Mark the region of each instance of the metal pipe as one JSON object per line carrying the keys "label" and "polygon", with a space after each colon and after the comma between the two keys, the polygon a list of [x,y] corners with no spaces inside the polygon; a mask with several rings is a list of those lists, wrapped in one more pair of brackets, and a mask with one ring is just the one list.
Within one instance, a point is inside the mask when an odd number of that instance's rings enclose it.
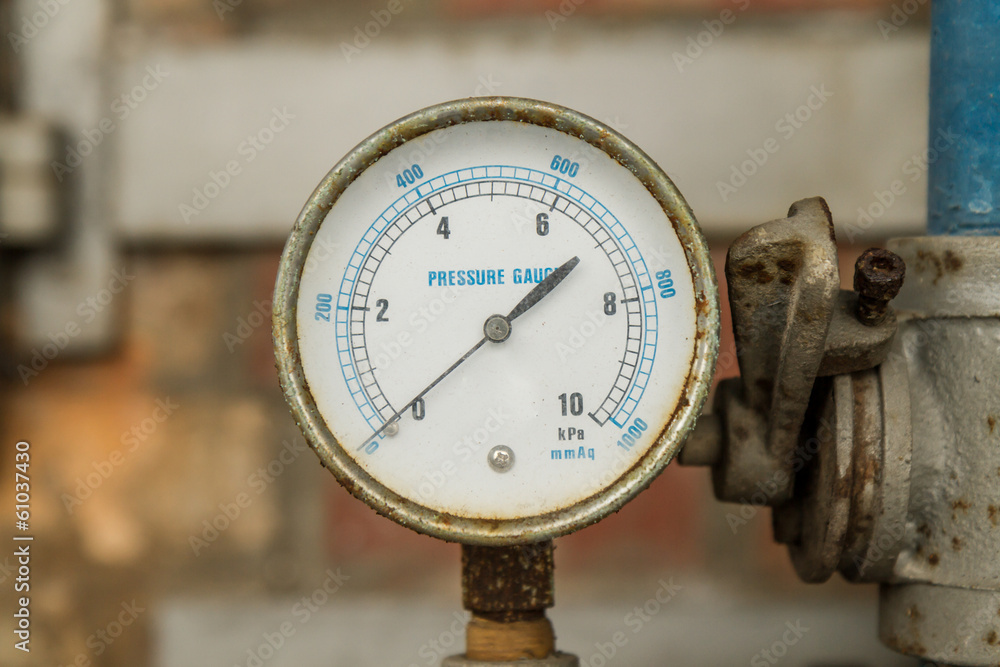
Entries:
{"label": "metal pipe", "polygon": [[1000,22],[1000,4],[993,0],[935,0],[932,6],[932,33],[931,42],[928,201],[928,233],[934,235],[994,235],[1000,233],[1000,86],[1000,43],[996,38]]}

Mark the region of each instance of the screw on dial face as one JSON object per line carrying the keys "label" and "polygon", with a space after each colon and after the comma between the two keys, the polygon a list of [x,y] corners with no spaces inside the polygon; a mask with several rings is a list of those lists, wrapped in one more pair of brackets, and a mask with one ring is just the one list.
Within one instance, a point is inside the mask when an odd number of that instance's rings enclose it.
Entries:
{"label": "screw on dial face", "polygon": [[285,252],[275,300],[276,346],[285,392],[310,442],[333,473],[357,495],[404,525],[449,539],[492,544],[541,540],[592,523],[633,497],[670,460],[704,400],[717,346],[717,299],[705,245],[682,199],[662,172],[628,141],[575,112],[525,100],[497,98],[449,103],[405,118],[361,145],[334,170],[307,205]]}
{"label": "screw on dial face", "polygon": [[498,445],[491,449],[487,457],[489,465],[497,472],[505,472],[511,469],[514,464],[515,460],[514,452],[508,447],[504,445]]}

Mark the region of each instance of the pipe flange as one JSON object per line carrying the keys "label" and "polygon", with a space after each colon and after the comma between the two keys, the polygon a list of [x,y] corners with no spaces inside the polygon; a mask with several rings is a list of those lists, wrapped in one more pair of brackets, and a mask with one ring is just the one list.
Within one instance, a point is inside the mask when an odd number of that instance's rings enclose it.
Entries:
{"label": "pipe flange", "polygon": [[803,581],[814,583],[826,581],[836,570],[842,556],[847,535],[851,504],[853,428],[852,391],[850,375],[834,377],[831,384],[818,385],[814,395],[821,402],[817,410],[810,410],[808,414],[817,415],[815,423],[802,431],[809,436],[802,438],[791,466],[793,471],[797,470],[794,495],[791,501],[776,508],[773,515],[776,537],[787,543],[794,568]]}
{"label": "pipe flange", "polygon": [[818,416],[805,429],[792,466],[797,472],[793,500],[774,510],[775,538],[788,544],[792,562],[800,578],[808,582],[823,582],[838,570],[846,579],[857,582],[891,581],[898,554],[903,546],[910,488],[911,442],[910,411],[905,359],[897,353],[878,368],[835,377],[825,386],[818,385],[810,413]]}
{"label": "pipe flange", "polygon": [[887,582],[893,579],[897,558],[905,543],[907,514],[909,504],[912,449],[912,433],[907,365],[897,341],[894,351],[876,371],[855,375],[863,376],[865,380],[855,380],[855,495],[857,502],[852,509],[850,532],[856,536],[842,558],[839,570],[849,580],[856,582]]}

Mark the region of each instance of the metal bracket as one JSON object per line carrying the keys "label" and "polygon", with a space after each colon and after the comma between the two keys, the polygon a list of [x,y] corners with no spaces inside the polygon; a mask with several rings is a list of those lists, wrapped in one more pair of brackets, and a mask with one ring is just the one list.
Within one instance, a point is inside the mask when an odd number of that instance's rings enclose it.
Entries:
{"label": "metal bracket", "polygon": [[790,498],[792,477],[786,471],[792,457],[812,386],[820,366],[839,282],[832,217],[825,201],[819,197],[793,203],[786,219],[773,221],[752,229],[733,242],[727,258],[726,270],[741,376],[738,381],[731,380],[720,385],[715,406],[723,422],[721,456],[713,465],[713,483],[719,500],[746,501],[759,491],[758,482],[767,480],[771,503],[777,504]]}
{"label": "metal bracket", "polygon": [[780,506],[792,499],[800,437],[816,378],[855,372],[878,366],[885,358],[897,327],[895,315],[887,304],[901,286],[904,266],[897,256],[880,250],[869,250],[859,258],[855,276],[856,292],[841,290],[832,214],[823,198],[817,197],[793,203],[787,217],[753,228],[733,242],[727,258],[726,271],[741,377],[723,380],[717,389],[714,418],[701,421],[679,457],[684,465],[712,465],[715,496],[724,501]]}

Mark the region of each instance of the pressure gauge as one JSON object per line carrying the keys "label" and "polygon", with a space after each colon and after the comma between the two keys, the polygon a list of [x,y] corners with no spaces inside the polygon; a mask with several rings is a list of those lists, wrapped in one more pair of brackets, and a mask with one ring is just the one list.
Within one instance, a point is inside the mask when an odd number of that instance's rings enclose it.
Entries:
{"label": "pressure gauge", "polygon": [[476,98],[432,106],[387,126],[357,146],[324,179],[305,206],[286,245],[277,281],[273,318],[278,369],[287,400],[310,445],[343,486],[380,513],[410,528],[448,540],[487,545],[522,543],[552,538],[598,521],[643,490],[677,452],[700,411],[709,387],[718,345],[718,296],[709,255],[692,213],[670,180],[640,149],[612,129],[567,108],[519,98]]}

